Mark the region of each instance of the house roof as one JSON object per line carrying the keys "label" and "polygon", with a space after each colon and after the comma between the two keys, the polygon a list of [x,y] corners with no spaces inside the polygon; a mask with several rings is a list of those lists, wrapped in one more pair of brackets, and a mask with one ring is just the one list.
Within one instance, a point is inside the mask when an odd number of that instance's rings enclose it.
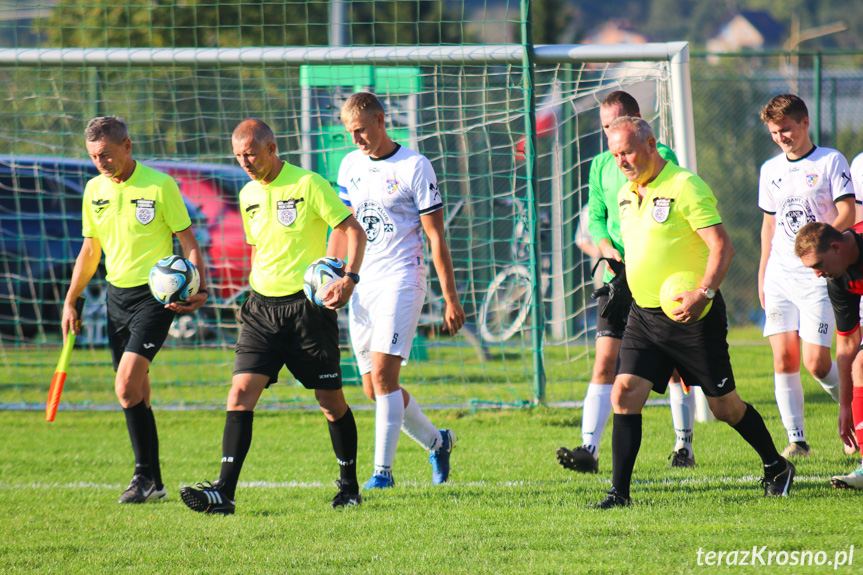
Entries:
{"label": "house roof", "polygon": [[738,14],[747,20],[757,29],[764,39],[765,45],[772,46],[779,45],[785,33],[785,27],[774,19],[767,11],[753,11],[741,10]]}

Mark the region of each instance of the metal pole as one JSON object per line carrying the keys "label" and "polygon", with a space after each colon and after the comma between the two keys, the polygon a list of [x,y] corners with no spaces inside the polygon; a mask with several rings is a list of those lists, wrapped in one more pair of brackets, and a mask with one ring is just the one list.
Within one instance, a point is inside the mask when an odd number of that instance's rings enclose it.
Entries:
{"label": "metal pole", "polygon": [[531,311],[531,336],[534,366],[533,381],[534,403],[541,404],[545,402],[545,376],[542,352],[544,328],[544,308],[540,259],[541,255],[540,228],[538,220],[538,178],[536,172],[536,146],[537,142],[535,81],[534,74],[532,21],[531,0],[521,0],[522,76],[525,117],[525,158],[527,193],[526,203],[533,244],[530,254],[530,268],[532,276],[533,292]]}
{"label": "metal pole", "polygon": [[[105,65],[120,66],[212,66],[278,64],[323,64],[422,65],[433,64],[456,65],[523,64],[523,45],[515,44],[495,45],[427,46],[281,47],[209,48],[0,48],[0,65],[29,66],[61,65],[65,67]],[[685,41],[658,44],[608,45],[548,45],[532,46],[532,64],[569,63],[640,61],[666,61],[682,57],[685,47],[685,60],[688,66],[688,45]]]}
{"label": "metal pole", "polygon": [[[566,332],[565,291],[564,281],[563,250],[564,242],[568,240],[563,237],[564,224],[563,199],[569,190],[563,190],[563,147],[561,141],[561,132],[559,124],[554,131],[551,160],[552,165],[551,229],[552,240],[551,251],[551,266],[549,270],[551,277],[551,336],[558,341],[563,340]],[[555,118],[556,125],[559,119]]]}
{"label": "metal pole", "polygon": [[814,144],[820,147],[821,137],[821,121],[822,111],[821,107],[822,93],[822,77],[821,54],[819,50],[814,56],[814,84],[813,88],[814,94],[814,109],[813,120]]}
{"label": "metal pole", "polygon": [[697,173],[692,95],[691,88],[688,44],[683,43],[682,47],[670,58],[671,80],[672,119],[675,151],[681,166],[693,172]]}
{"label": "metal pole", "polygon": [[345,4],[345,0],[331,0],[330,5],[330,23],[329,34],[330,46],[344,46],[346,42]]}
{"label": "metal pole", "polygon": [[[575,323],[575,315],[576,271],[575,265],[574,228],[575,220],[582,204],[581,199],[578,195],[574,181],[573,173],[577,169],[577,162],[573,162],[573,143],[575,139],[575,124],[577,116],[571,117],[565,108],[561,115],[563,138],[563,160],[566,166],[570,166],[563,175],[563,192],[564,196],[562,209],[563,217],[563,277],[565,334],[575,334],[579,332]],[[562,91],[571,87],[573,83],[573,74],[572,65],[566,64],[562,70]]]}

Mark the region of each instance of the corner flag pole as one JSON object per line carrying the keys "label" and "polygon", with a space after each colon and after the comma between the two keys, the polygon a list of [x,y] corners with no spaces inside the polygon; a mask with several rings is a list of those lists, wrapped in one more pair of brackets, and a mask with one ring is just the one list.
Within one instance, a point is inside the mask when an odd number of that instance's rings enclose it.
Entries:
{"label": "corner flag pole", "polygon": [[[71,329],[66,338],[59,361],[52,379],[46,405],[46,422],[53,422],[58,408],[70,361],[71,354],[74,346],[76,335]],[[79,296],[75,306],[78,317],[79,325],[81,320],[85,299]]]}

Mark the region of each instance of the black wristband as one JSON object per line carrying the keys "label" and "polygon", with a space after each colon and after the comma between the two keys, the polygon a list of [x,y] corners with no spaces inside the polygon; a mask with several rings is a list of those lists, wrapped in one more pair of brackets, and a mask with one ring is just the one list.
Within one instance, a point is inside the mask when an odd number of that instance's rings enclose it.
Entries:
{"label": "black wristband", "polygon": [[205,289],[201,290],[200,290],[196,293],[200,294],[203,294],[209,296],[208,291]]}

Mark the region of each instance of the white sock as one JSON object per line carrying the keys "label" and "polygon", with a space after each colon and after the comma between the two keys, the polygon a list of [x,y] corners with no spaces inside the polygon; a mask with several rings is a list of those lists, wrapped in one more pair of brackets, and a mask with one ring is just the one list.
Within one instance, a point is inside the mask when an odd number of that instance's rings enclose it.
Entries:
{"label": "white sock", "polygon": [[429,451],[435,451],[439,450],[443,442],[440,431],[431,423],[421,410],[413,396],[410,396],[409,402],[404,409],[404,418],[401,429],[410,437],[425,449]]}
{"label": "white sock", "polygon": [[831,362],[831,368],[827,375],[822,379],[815,378],[825,391],[838,403],[839,401],[839,382],[837,366],[835,362]]}
{"label": "white sock", "polygon": [[598,456],[598,450],[602,436],[612,410],[611,395],[613,385],[590,383],[584,400],[582,420],[582,444],[588,447],[594,456]]}
{"label": "white sock", "polygon": [[389,394],[376,396],[376,415],[375,420],[376,426],[375,445],[374,474],[391,475],[401,426],[404,418],[404,402],[401,388]]}
{"label": "white sock", "polygon": [[688,394],[684,393],[682,384],[670,382],[668,386],[672,419],[674,429],[676,436],[676,442],[674,448],[675,452],[684,447],[688,449],[691,458],[694,454],[692,443],[693,439],[693,430],[695,415],[695,394],[691,392]]}
{"label": "white sock", "polygon": [[782,422],[788,435],[789,443],[800,441],[805,441],[804,408],[804,398],[800,374],[796,372],[786,374],[774,373],[775,395]]}

